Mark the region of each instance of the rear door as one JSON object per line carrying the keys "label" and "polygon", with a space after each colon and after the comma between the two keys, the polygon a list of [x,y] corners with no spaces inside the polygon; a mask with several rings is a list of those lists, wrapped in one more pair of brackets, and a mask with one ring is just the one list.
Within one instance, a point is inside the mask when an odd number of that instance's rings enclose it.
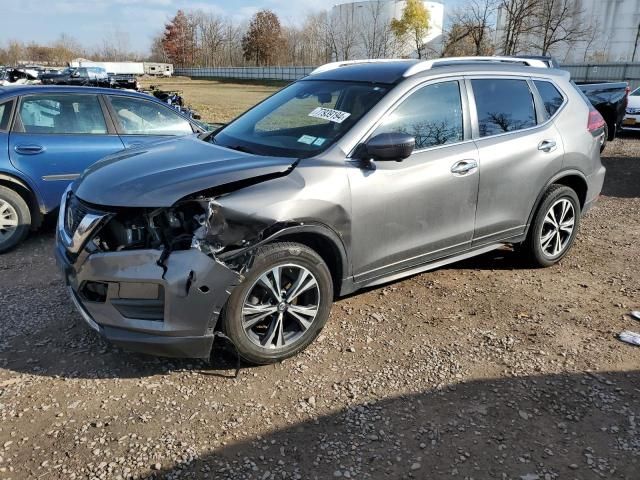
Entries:
{"label": "rear door", "polygon": [[88,167],[103,157],[123,149],[123,144],[104,115],[105,110],[98,95],[93,94],[63,93],[48,93],[24,96],[20,100],[17,113],[9,139],[8,150],[12,165],[29,178],[39,191],[48,212],[57,207],[63,192],[69,183],[76,178]]}
{"label": "rear door", "polygon": [[125,96],[109,95],[108,99],[111,113],[121,138],[127,149],[172,137],[193,134],[194,130],[191,123],[171,108],[153,101]]}
{"label": "rear door", "polygon": [[480,157],[480,180],[473,246],[505,240],[522,234],[525,230],[529,216],[538,196],[546,184],[555,173],[561,170],[564,152],[562,138],[549,115],[545,113],[545,106],[535,94],[536,90],[532,81],[521,77],[477,77],[466,79],[471,95],[474,134]]}

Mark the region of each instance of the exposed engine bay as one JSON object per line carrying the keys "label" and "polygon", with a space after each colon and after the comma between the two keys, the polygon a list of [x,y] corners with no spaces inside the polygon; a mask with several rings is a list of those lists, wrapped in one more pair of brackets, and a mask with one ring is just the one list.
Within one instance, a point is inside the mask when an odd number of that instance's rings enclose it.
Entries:
{"label": "exposed engine bay", "polygon": [[163,252],[158,263],[162,267],[172,252],[194,248],[218,261],[225,259],[226,266],[241,274],[249,268],[251,260],[247,248],[261,242],[271,231],[270,225],[258,223],[248,226],[245,215],[241,216],[235,221],[233,213],[225,211],[216,198],[199,197],[180,201],[174,207],[153,209],[135,208],[119,209],[96,235],[92,242],[100,251],[108,252],[144,249],[157,249]]}

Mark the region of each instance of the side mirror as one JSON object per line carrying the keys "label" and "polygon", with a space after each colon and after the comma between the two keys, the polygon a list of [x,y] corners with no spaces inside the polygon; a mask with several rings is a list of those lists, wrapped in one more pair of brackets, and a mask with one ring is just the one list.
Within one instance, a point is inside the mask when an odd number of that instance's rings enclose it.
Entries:
{"label": "side mirror", "polygon": [[365,147],[366,155],[373,160],[384,161],[401,161],[409,157],[413,152],[415,148],[415,137],[408,134],[397,132],[390,132],[377,135],[366,142]]}

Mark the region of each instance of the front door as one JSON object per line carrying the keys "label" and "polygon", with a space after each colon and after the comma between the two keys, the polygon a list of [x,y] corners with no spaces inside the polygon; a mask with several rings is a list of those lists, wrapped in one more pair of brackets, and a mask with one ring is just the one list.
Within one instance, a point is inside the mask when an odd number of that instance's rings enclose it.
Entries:
{"label": "front door", "polygon": [[369,165],[357,160],[348,161],[348,172],[352,193],[352,232],[353,266],[356,282],[367,281],[463,251],[470,247],[473,236],[479,178],[477,149],[470,137],[466,108],[466,99],[459,80],[449,80],[426,84],[412,92],[390,111],[370,136],[396,131],[413,135],[416,140],[416,149],[410,157],[401,162],[379,161]]}
{"label": "front door", "polygon": [[88,167],[106,155],[116,152],[124,148],[122,141],[114,132],[109,132],[101,104],[96,94],[56,93],[30,95],[22,97],[9,139],[9,155],[13,166],[29,178],[41,195],[47,212],[58,207],[62,194],[70,182],[76,178]]}

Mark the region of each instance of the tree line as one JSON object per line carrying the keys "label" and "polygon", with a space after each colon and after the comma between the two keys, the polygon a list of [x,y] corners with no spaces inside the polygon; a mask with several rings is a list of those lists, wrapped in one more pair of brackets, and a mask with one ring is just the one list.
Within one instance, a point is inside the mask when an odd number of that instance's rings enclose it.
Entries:
{"label": "tree line", "polygon": [[0,46],[0,65],[16,66],[20,62],[28,62],[43,65],[62,66],[67,64],[75,58],[86,58],[98,61],[142,61],[149,56],[131,51],[127,33],[116,30],[111,34],[105,37],[100,44],[89,48],[84,46],[70,35],[63,33],[54,41],[44,45],[33,42],[25,42],[17,40],[9,40],[4,47]]}
{"label": "tree line", "polygon": [[431,23],[428,12],[420,0],[408,0],[400,19],[387,19],[384,10],[384,1],[370,2],[359,8],[357,14],[349,11],[350,5],[342,5],[338,10],[310,14],[298,25],[283,25],[277,15],[268,9],[257,12],[247,24],[237,24],[220,16],[200,11],[179,11],[154,42],[152,57],[159,61],[169,61],[183,66],[316,65],[328,62],[366,58],[461,56],[504,54],[552,55],[562,47],[582,46],[585,60],[606,60],[606,48],[599,36],[600,30],[597,20],[587,18],[579,0],[467,0],[460,6],[447,13],[448,20],[440,41],[434,46],[421,43]]}
{"label": "tree line", "polygon": [[102,45],[88,51],[70,36],[62,35],[48,46],[11,42],[0,50],[0,64],[15,64],[19,59],[61,65],[76,57],[85,57],[97,60],[143,60],[169,62],[179,66],[265,66],[276,65],[313,66],[329,62],[365,58],[464,56],[468,55],[517,54],[552,55],[561,48],[580,46],[584,51],[584,60],[606,60],[606,40],[601,39],[598,21],[586,17],[579,0],[467,0],[460,6],[447,13],[448,20],[441,39],[434,46],[421,43],[432,22],[421,0],[408,0],[400,18],[389,19],[384,10],[384,0],[369,2],[357,10],[352,6],[342,5],[343,10],[310,13],[296,25],[285,25],[272,10],[261,10],[242,23],[220,15],[200,10],[178,11],[164,26],[153,40],[149,55],[132,53],[125,34],[119,33],[105,38]]}
{"label": "tree line", "polygon": [[383,14],[384,1],[372,2],[356,15],[333,15],[329,12],[312,13],[307,15],[300,25],[285,26],[273,11],[266,9],[255,13],[247,24],[238,24],[227,18],[199,10],[191,11],[179,10],[173,19],[165,25],[165,30],[154,39],[151,56],[155,61],[169,61],[179,66],[220,66],[317,65],[333,60],[348,60],[356,58],[380,58],[411,55],[405,45],[412,44],[420,57],[424,54],[420,39],[426,35],[429,24],[429,14],[421,0],[408,0],[401,19],[388,21]]}

